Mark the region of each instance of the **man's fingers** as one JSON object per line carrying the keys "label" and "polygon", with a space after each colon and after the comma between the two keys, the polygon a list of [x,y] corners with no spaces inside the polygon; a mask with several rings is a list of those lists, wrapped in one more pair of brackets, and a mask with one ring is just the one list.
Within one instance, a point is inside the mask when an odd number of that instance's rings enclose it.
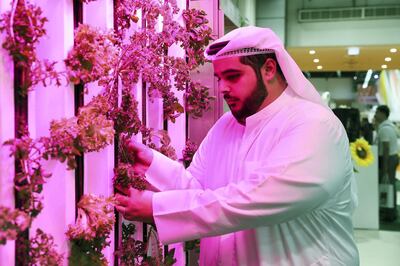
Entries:
{"label": "man's fingers", "polygon": [[130,195],[136,198],[141,196],[142,192],[143,193],[145,192],[132,187],[130,187],[129,190]]}
{"label": "man's fingers", "polygon": [[129,188],[124,187],[119,185],[116,185],[114,186],[117,192],[124,195],[129,197],[130,196],[130,192]]}
{"label": "man's fingers", "polygon": [[144,149],[144,145],[141,143],[133,139],[125,138],[123,138],[122,141],[123,147],[127,148],[128,149],[133,152],[137,152],[142,150]]}
{"label": "man's fingers", "polygon": [[129,198],[121,194],[117,193],[115,196],[116,199],[119,205],[123,206],[127,206],[129,202]]}
{"label": "man's fingers", "polygon": [[116,205],[115,207],[119,213],[120,212],[123,216],[125,216],[126,208],[122,206]]}

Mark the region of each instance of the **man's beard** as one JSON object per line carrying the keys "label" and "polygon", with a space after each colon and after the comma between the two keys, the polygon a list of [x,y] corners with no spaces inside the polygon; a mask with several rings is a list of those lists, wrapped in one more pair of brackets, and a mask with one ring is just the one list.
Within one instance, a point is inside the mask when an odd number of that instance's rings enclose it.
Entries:
{"label": "man's beard", "polygon": [[242,107],[240,110],[236,111],[231,110],[233,115],[239,123],[244,123],[246,118],[256,113],[265,99],[268,95],[268,91],[263,82],[261,79],[257,79],[257,83],[253,91],[248,97],[243,100]]}

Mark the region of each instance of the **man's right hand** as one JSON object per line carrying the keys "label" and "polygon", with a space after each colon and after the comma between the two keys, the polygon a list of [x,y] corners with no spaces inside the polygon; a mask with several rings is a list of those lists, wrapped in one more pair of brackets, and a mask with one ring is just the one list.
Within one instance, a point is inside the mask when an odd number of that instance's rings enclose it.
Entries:
{"label": "man's right hand", "polygon": [[131,139],[126,138],[122,138],[121,140],[122,148],[128,153],[127,156],[134,162],[133,165],[134,170],[138,173],[144,175],[150,166],[152,162],[153,158],[153,154],[150,148],[143,144]]}

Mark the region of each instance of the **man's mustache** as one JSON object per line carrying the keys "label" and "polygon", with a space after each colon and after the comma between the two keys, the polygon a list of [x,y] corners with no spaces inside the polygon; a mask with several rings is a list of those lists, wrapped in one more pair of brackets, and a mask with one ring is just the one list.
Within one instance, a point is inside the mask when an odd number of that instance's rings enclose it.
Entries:
{"label": "man's mustache", "polygon": [[235,97],[233,97],[227,94],[223,96],[225,97],[224,98],[226,101],[231,100],[239,100]]}

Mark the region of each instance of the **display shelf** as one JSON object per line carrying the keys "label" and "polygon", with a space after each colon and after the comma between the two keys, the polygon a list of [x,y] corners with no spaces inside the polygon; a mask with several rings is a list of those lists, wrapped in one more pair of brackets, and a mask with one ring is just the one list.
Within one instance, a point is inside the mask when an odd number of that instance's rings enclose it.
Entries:
{"label": "display shelf", "polygon": [[374,157],[374,162],[370,165],[366,167],[355,166],[358,171],[355,175],[357,185],[358,205],[353,215],[353,222],[354,228],[361,229],[366,229],[379,230],[379,198],[378,175],[378,164],[377,145],[371,146]]}

